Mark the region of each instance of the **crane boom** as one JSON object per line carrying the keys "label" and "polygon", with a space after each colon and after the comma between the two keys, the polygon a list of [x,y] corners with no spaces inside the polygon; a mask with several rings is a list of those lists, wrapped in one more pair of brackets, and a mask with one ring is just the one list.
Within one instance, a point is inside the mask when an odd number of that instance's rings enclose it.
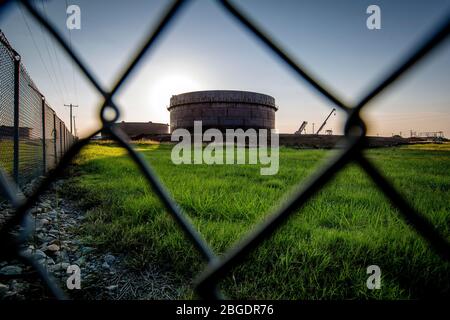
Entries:
{"label": "crane boom", "polygon": [[300,127],[294,134],[302,134],[303,131],[308,123],[307,121],[303,121],[303,122]]}
{"label": "crane boom", "polygon": [[319,128],[315,134],[318,135],[325,125],[326,125],[327,121],[333,113],[334,112],[337,110],[334,108],[333,108],[329,115],[327,117]]}

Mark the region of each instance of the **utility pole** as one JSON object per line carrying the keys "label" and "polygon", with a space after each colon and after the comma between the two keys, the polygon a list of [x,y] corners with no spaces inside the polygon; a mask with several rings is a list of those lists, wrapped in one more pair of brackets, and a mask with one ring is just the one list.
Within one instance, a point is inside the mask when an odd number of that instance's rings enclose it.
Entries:
{"label": "utility pole", "polygon": [[72,128],[72,108],[74,107],[78,107],[78,105],[69,104],[69,105],[64,104],[64,106],[70,107],[70,131],[71,135],[73,131]]}
{"label": "utility pole", "polygon": [[77,132],[75,120],[75,116],[73,116],[73,120],[74,132],[74,136],[77,137]]}
{"label": "utility pole", "polygon": [[314,129],[314,125],[316,124],[312,123],[312,134],[314,134],[315,130]]}

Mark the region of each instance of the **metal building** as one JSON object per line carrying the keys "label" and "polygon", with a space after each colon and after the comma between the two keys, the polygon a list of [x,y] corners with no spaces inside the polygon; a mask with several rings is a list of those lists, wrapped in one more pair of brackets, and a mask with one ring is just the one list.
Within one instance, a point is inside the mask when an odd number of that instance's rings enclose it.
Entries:
{"label": "metal building", "polygon": [[185,128],[192,132],[195,121],[202,121],[202,129],[215,128],[222,130],[240,128],[245,129],[251,128],[258,129],[275,129],[275,113],[277,110],[274,97],[268,95],[254,92],[225,90],[212,90],[210,91],[200,91],[184,93],[172,96],[170,100],[170,105],[168,109],[170,112],[170,129],[172,131],[178,128]]}

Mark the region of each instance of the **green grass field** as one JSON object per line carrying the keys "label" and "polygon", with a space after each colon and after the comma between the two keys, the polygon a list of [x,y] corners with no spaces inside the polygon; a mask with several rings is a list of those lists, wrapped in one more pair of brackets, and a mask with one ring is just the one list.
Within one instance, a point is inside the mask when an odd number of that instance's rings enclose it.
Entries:
{"label": "green grass field", "polygon": [[[343,171],[241,265],[237,266],[220,284],[228,298],[281,299],[405,299],[449,295],[450,265],[442,261],[415,232],[406,225],[382,194],[357,166],[351,165]],[[88,218],[80,230],[87,242],[116,253],[127,253],[130,267],[139,268],[148,264],[154,264],[177,275],[182,283],[190,283],[204,266],[201,258],[157,200],[143,177],[122,149],[113,144],[92,143],[76,159],[64,195],[77,199],[88,212]],[[171,193],[218,256],[238,241],[286,198],[296,185],[300,184],[331,155],[338,151],[280,149],[280,170],[276,176],[260,176],[258,165],[173,165],[170,159],[171,145],[135,144],[136,148],[147,158]],[[395,185],[411,204],[425,214],[448,239],[450,235],[450,148],[448,144],[368,150],[367,155]],[[379,265],[382,273],[381,290],[368,290],[366,286],[366,268],[370,265]],[[189,288],[183,291],[183,298],[196,297]]]}

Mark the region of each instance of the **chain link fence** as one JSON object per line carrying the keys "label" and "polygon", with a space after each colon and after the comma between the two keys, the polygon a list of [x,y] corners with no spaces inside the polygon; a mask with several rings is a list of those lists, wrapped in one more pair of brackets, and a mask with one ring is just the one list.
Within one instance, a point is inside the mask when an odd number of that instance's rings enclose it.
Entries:
{"label": "chain link fence", "polygon": [[[20,55],[12,48],[4,34],[0,31],[0,72],[1,76],[0,89],[0,163],[2,167],[15,181],[18,186],[23,186],[39,176],[43,175],[56,164],[58,159],[62,157],[63,152],[69,148],[74,139],[68,132],[63,122],[58,118],[53,110],[45,101],[45,97],[37,88],[20,59]],[[55,153],[54,145],[59,145],[59,153]],[[58,134],[59,130],[63,130],[63,134]]]}
{"label": "chain link fence", "polygon": [[[99,109],[103,127],[85,139],[81,139],[72,144],[63,141],[65,127],[59,118],[54,116],[55,140],[48,145],[54,146],[54,156],[56,165],[50,175],[46,176],[34,192],[26,199],[18,193],[16,184],[5,178],[3,171],[8,171],[8,157],[1,159],[0,189],[4,195],[16,209],[16,213],[0,229],[1,258],[20,257],[34,268],[45,284],[57,298],[64,299],[65,295],[40,265],[20,251],[20,243],[26,239],[27,233],[23,232],[18,236],[13,236],[11,231],[22,222],[38,199],[63,172],[80,150],[88,144],[90,139],[102,130],[107,133],[121,146],[125,148],[169,213],[184,232],[188,240],[199,252],[207,264],[206,268],[196,279],[195,288],[200,297],[207,299],[219,299],[224,297],[218,289],[219,282],[228,274],[231,269],[239,264],[264,241],[268,240],[290,216],[301,211],[302,206],[343,168],[350,163],[356,163],[362,168],[397,209],[402,218],[442,257],[443,261],[450,261],[450,246],[448,242],[424,216],[415,210],[369,160],[363,154],[366,144],[366,126],[360,115],[360,111],[373,99],[404,74],[419,61],[446,39],[450,32],[450,11],[444,20],[436,24],[435,28],[399,65],[394,68],[357,103],[353,106],[348,106],[316,79],[307,72],[304,66],[296,62],[267,34],[245,14],[239,10],[230,1],[216,1],[220,7],[238,21],[243,29],[247,30],[273,54],[274,58],[282,61],[301,79],[310,85],[313,89],[347,114],[344,139],[341,143],[345,146],[339,153],[298,188],[295,194],[270,215],[268,219],[249,233],[245,239],[230,249],[223,256],[218,257],[189,221],[187,217],[162,184],[149,163],[133,149],[121,131],[112,125],[120,116],[120,110],[113,97],[141,62],[143,57],[155,46],[157,40],[175,19],[189,1],[174,1],[160,18],[155,28],[150,31],[138,51],[129,61],[125,70],[109,90],[105,89],[96,78],[93,73],[58,32],[29,1],[20,0],[23,5],[42,27],[46,29],[78,67],[92,85],[105,98]],[[13,87],[10,78],[2,73],[1,77],[6,79],[6,91],[1,102],[10,103],[13,99],[10,91]],[[4,123],[11,125],[9,111]],[[11,62],[6,62],[5,69],[10,72]],[[13,108],[8,104],[7,111]],[[37,152],[33,145],[32,152]]]}
{"label": "chain link fence", "polygon": [[6,39],[2,36],[0,36],[0,116],[0,147],[1,145],[0,161],[1,167],[6,171],[12,174],[14,159],[13,129],[14,127],[14,56],[13,51],[11,51]]}

